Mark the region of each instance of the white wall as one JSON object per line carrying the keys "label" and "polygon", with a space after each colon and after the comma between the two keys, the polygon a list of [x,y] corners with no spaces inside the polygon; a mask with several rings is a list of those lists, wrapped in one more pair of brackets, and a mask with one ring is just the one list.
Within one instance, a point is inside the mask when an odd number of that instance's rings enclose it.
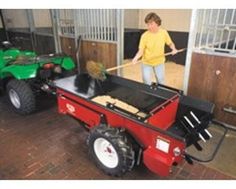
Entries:
{"label": "white wall", "polygon": [[23,9],[6,9],[8,10],[3,10],[4,17],[6,18],[6,23],[5,23],[8,28],[25,28],[29,27],[27,17],[26,11]]}
{"label": "white wall", "polygon": [[[4,16],[6,19],[6,26],[9,28],[28,28],[29,26],[27,17],[26,10],[22,9],[6,9],[4,10],[3,11]],[[33,11],[34,23],[36,27],[51,27],[52,25],[49,9],[33,9]]]}
{"label": "white wall", "polygon": [[[124,24],[125,28],[133,28],[146,29],[146,25],[144,21],[145,16],[150,12],[155,12],[161,17],[162,21],[162,26],[166,29],[170,31],[179,31],[188,32],[189,30],[191,13],[191,9],[124,9]],[[7,18],[6,23],[7,27],[14,28],[27,28],[28,26],[27,16],[24,9],[8,9],[3,11],[3,15]],[[50,17],[49,10],[47,9],[34,9],[33,12],[36,27],[49,27],[52,25]]]}
{"label": "white wall", "polygon": [[33,14],[35,27],[51,27],[52,25],[50,13],[49,9],[33,9]]}
{"label": "white wall", "polygon": [[124,27],[127,28],[132,28],[136,29],[139,28],[139,9],[125,9],[124,12]]}
{"label": "white wall", "polygon": [[190,23],[191,15],[191,9],[140,9],[139,12],[139,28],[142,29],[146,29],[146,25],[144,21],[145,17],[149,12],[153,12],[157,13],[160,17],[162,21],[162,27],[170,31],[176,31],[189,32]]}

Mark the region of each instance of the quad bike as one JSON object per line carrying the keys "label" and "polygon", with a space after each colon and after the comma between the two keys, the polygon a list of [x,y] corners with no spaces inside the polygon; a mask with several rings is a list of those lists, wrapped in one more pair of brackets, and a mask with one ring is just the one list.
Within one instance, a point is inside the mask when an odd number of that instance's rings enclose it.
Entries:
{"label": "quad bike", "polygon": [[75,67],[75,63],[70,57],[63,54],[54,54],[42,55],[38,56],[35,52],[29,51],[22,51],[18,49],[13,47],[8,41],[1,42],[0,53],[0,90],[6,91],[9,101],[12,106],[17,113],[22,114],[29,114],[33,112],[36,108],[36,95],[41,91],[51,93],[55,93],[55,89],[53,85],[53,80],[64,77],[70,75],[73,71]]}

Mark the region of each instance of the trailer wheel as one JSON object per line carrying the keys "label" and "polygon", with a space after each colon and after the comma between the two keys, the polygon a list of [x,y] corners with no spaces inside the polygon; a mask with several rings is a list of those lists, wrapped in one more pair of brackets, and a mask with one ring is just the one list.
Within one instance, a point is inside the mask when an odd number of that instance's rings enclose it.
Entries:
{"label": "trailer wheel", "polygon": [[128,140],[124,132],[121,132],[120,129],[116,128],[109,127],[105,125],[100,125],[91,131],[88,139],[89,151],[95,161],[96,165],[106,173],[106,174],[114,176],[120,176],[129,171],[133,168],[135,161],[135,153],[131,144]]}
{"label": "trailer wheel", "polygon": [[23,115],[31,113],[35,110],[35,97],[30,87],[26,82],[20,80],[16,80],[14,79],[10,81],[9,81],[7,85],[7,93],[9,100],[13,107],[16,112]]}

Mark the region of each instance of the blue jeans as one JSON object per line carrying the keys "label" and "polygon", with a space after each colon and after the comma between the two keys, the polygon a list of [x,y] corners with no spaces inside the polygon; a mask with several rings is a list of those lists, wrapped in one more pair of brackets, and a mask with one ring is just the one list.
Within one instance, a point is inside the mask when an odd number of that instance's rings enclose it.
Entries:
{"label": "blue jeans", "polygon": [[154,70],[153,70],[152,66],[146,65],[147,64],[142,64],[142,70],[143,82],[146,84],[150,85],[152,82],[151,77],[153,73],[154,75],[153,71],[155,70],[156,75],[157,75],[159,85],[160,84],[164,84],[165,80],[164,75],[165,77],[165,64],[163,63],[161,64],[160,64],[156,66],[154,66]]}

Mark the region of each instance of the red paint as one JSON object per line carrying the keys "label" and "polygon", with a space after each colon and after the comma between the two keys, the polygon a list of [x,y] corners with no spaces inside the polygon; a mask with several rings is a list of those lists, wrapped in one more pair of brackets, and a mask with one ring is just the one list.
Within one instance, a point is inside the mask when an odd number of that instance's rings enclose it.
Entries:
{"label": "red paint", "polygon": [[[59,112],[65,114],[69,114],[76,118],[81,120],[88,124],[90,128],[97,126],[100,122],[100,114],[105,114],[108,124],[113,127],[121,127],[126,129],[143,147],[143,161],[146,166],[153,172],[162,176],[166,176],[168,175],[172,165],[174,162],[178,163],[182,160],[182,156],[175,157],[172,150],[176,147],[180,148],[183,153],[185,146],[184,141],[176,139],[164,131],[174,122],[179,100],[176,96],[163,106],[166,108],[160,109],[161,110],[155,109],[156,113],[147,120],[147,123],[135,121],[120,114],[111,110],[107,109],[100,105],[96,103],[72,94],[60,89],[57,90],[58,96],[58,106]],[[156,148],[156,142],[157,138],[161,138],[168,141],[170,145],[169,147],[168,154]],[[160,132],[147,127],[152,125],[160,128]]]}
{"label": "red paint", "polygon": [[177,111],[179,100],[179,98],[175,97],[167,101],[167,103],[164,103],[157,108],[159,109],[156,109],[154,114],[148,119],[148,123],[159,128],[161,128],[165,130],[169,128],[175,121]]}

